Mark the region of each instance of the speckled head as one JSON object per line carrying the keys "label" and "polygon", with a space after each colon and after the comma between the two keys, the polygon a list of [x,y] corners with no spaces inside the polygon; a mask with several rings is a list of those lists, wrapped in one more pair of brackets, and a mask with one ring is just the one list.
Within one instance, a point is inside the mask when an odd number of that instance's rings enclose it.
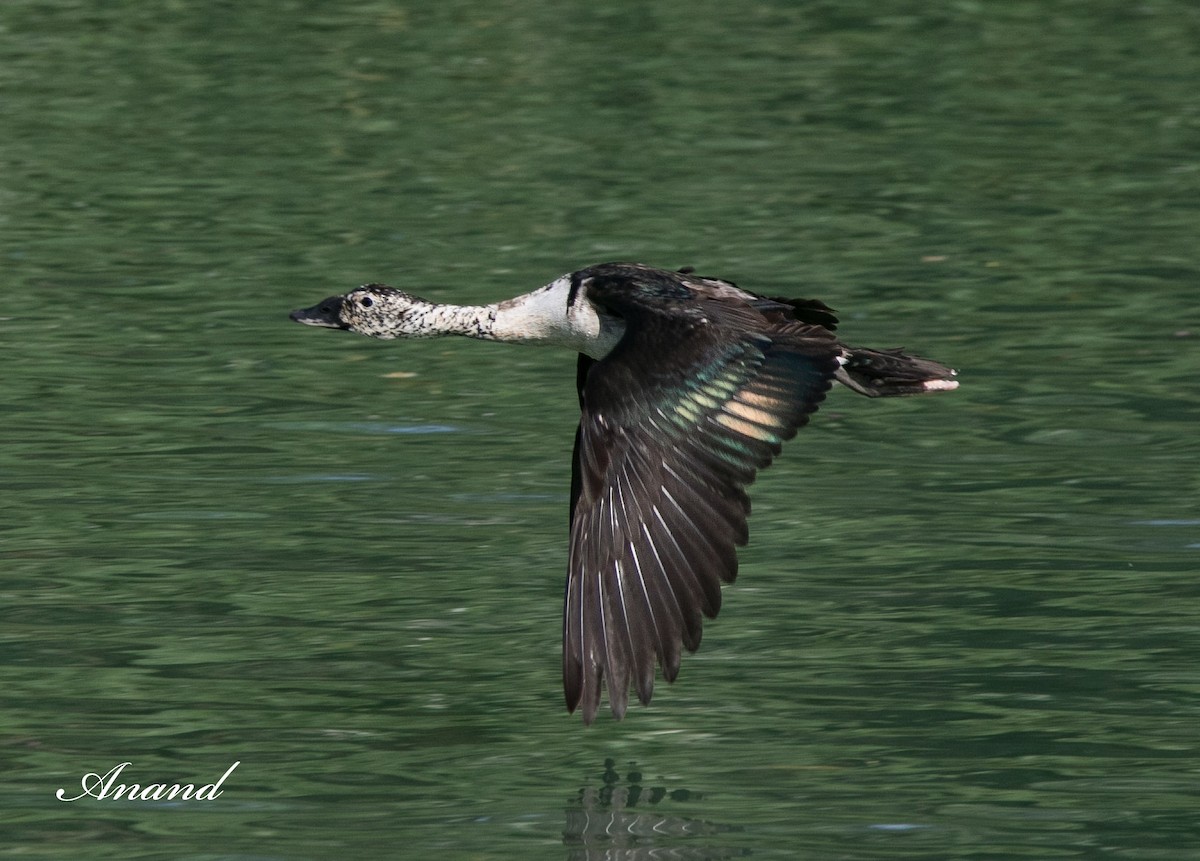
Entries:
{"label": "speckled head", "polygon": [[330,297],[311,307],[292,312],[290,318],[294,321],[307,325],[345,330],[380,339],[429,336],[424,319],[431,304],[400,290],[381,284],[368,284],[341,296]]}

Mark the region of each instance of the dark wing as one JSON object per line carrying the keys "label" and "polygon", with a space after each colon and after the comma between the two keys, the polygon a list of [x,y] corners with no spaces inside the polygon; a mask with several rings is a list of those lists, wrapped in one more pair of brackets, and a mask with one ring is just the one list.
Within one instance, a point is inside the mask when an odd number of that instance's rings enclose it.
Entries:
{"label": "dark wing", "polygon": [[839,322],[835,311],[819,300],[774,298],[766,301],[778,305],[787,306],[787,315],[798,321],[823,327],[831,332],[836,331]]}
{"label": "dark wing", "polygon": [[839,345],[829,331],[800,322],[770,320],[750,303],[699,300],[693,295],[608,285],[598,278],[589,286],[589,298],[625,319],[627,331],[613,352],[598,362],[580,359],[582,417],[575,445],[569,570],[564,613],[564,686],[568,709],[581,708],[585,723],[594,720],[601,700],[601,678],[606,677],[613,714],[624,715],[631,682],[643,704],[651,699],[656,661],[669,682],[677,676],[682,648],[693,651],[700,645],[702,616],[715,617],[721,602],[720,583],[734,580],[738,568],[735,546],[746,543],[750,504],[745,489],[822,401],[838,366]]}

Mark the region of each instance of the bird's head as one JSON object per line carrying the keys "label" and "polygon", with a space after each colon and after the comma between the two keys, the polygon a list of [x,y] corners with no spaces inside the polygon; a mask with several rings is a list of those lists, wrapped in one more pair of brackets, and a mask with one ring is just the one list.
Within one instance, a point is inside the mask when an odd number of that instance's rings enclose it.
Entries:
{"label": "bird's head", "polygon": [[343,295],[328,298],[311,307],[294,311],[289,315],[293,321],[307,325],[345,330],[380,339],[390,339],[421,336],[427,334],[422,327],[423,312],[429,309],[430,303],[395,288],[380,284],[367,284]]}

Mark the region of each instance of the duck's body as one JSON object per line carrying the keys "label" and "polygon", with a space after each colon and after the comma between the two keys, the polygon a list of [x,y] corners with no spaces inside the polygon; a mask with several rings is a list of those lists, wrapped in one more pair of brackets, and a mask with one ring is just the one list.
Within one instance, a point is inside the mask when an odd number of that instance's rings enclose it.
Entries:
{"label": "duck's body", "polygon": [[818,301],[767,299],[724,281],[626,263],[608,263],[565,275],[538,290],[492,306],[436,305],[383,285],[368,285],[293,314],[294,321],[386,338],[450,335],[567,347],[580,354],[577,368],[581,411],[573,461],[570,556],[564,616],[564,684],[569,711],[581,706],[585,723],[598,711],[605,675],[613,714],[623,716],[631,682],[643,704],[651,699],[656,661],[668,682],[676,678],[682,647],[694,652],[701,640],[701,616],[715,617],[721,601],[720,583],[733,581],[737,571],[736,545],[745,544],[750,503],[744,489],[815,410],[835,379],[870,397],[956,389],[951,368],[899,352],[849,348],[837,340],[834,312]]}

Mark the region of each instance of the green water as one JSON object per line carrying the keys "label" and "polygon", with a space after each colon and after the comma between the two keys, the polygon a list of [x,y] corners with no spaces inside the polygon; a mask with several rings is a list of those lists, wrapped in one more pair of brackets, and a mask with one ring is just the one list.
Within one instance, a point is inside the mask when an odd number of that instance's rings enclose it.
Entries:
{"label": "green water", "polygon": [[[7,0],[0,8],[0,690],[0,856],[62,859],[589,858],[1200,858],[1200,442],[1200,259],[1200,10],[1188,1],[694,3],[98,2]],[[962,368],[957,394],[879,403],[838,391],[759,483],[741,577],[674,686],[660,683],[652,706],[586,729],[562,711],[558,662],[569,458],[575,407],[571,355],[464,341],[381,343],[291,325],[286,312],[367,280],[385,280],[443,301],[494,301],[608,258],[697,267],[766,293],[820,297],[842,311],[848,341],[911,348]],[[56,800],[126,760],[126,782],[211,783],[238,761],[215,801]]]}

